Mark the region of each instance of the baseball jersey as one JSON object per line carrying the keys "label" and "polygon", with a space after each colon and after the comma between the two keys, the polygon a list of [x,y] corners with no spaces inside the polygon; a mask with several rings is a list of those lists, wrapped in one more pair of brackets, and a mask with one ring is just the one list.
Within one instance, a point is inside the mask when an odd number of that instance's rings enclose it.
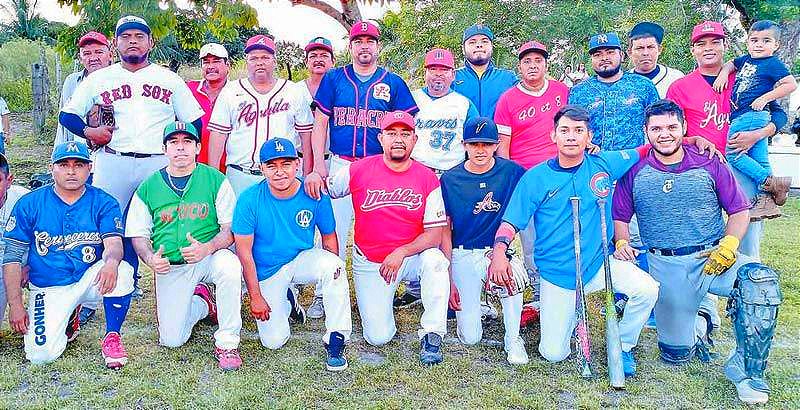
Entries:
{"label": "baseball jersey", "polygon": [[412,152],[412,158],[426,166],[439,170],[447,170],[464,161],[466,153],[463,144],[463,125],[467,119],[478,116],[477,110],[472,102],[465,97],[451,90],[448,94],[440,97],[431,97],[426,88],[413,91],[412,95],[419,109],[415,117],[415,132],[418,138]]}
{"label": "baseball jersey", "polygon": [[[203,86],[205,80],[191,80],[186,82],[186,83],[195,99],[201,107],[203,111],[202,119],[201,140],[201,150],[197,158],[197,162],[207,164],[208,162],[209,138],[210,131],[209,131],[208,127],[214,104],[211,101],[209,97],[206,93]],[[225,160],[223,153],[222,163],[224,164]]]}
{"label": "baseball jersey", "polygon": [[746,54],[734,59],[733,63],[737,70],[734,85],[732,91],[732,104],[731,121],[744,113],[752,111],[750,106],[755,99],[774,89],[777,82],[790,74],[785,65],[775,56],[760,58],[754,58]]}
{"label": "baseball jersey", "polygon": [[[517,185],[502,219],[520,231],[525,230],[532,216],[535,229],[534,258],[542,278],[564,289],[575,289],[575,266],[572,209],[570,197],[580,197],[580,235],[582,278],[586,284],[595,276],[602,264],[603,258],[601,243],[599,207],[596,202],[598,198],[608,198],[614,182],[632,167],[640,158],[637,150],[602,151],[597,155],[586,155],[583,162],[576,167],[565,169],[560,166],[557,159],[551,159],[527,171]],[[611,222],[611,205],[606,203],[607,220]],[[607,240],[612,240],[613,228],[608,228]]]}
{"label": "baseball jersey", "polygon": [[554,80],[545,80],[545,87],[540,91],[535,93],[518,84],[504,93],[498,101],[494,117],[499,133],[511,136],[509,149],[510,159],[527,169],[556,156],[558,150],[550,135],[554,128],[553,118],[560,108],[568,104],[569,88],[562,83]]}
{"label": "baseball jersey", "polygon": [[477,174],[467,171],[464,162],[443,173],[440,180],[442,195],[446,212],[452,227],[452,248],[477,249],[493,247],[495,234],[502,221],[502,217],[517,183],[526,170],[512,161],[497,157],[495,164],[487,173]]}
{"label": "baseball jersey", "polygon": [[[86,77],[87,73],[85,69],[80,71],[69,74],[65,79],[62,88],[59,109],[63,109],[67,105],[79,83]],[[56,136],[54,140],[54,146],[71,140],[86,143],[85,139],[72,133],[65,127],[59,123],[56,132]]]}
{"label": "baseball jersey", "polygon": [[426,167],[414,161],[408,169],[402,172],[397,172],[389,168],[385,163],[382,155],[375,155],[345,166],[328,180],[328,188],[333,198],[339,198],[351,194],[355,218],[354,235],[355,246],[373,263],[382,263],[386,257],[397,248],[412,242],[426,229],[446,225],[445,211],[439,181],[434,173]]}
{"label": "baseball jersey", "polygon": [[656,89],[660,98],[666,98],[666,94],[671,84],[684,76],[684,73],[679,70],[661,64],[657,64],[655,69],[651,73],[645,74],[636,73],[634,69],[630,69],[629,72],[641,75],[647,78],[652,82]]}
{"label": "baseball jersey", "polygon": [[324,194],[317,200],[309,197],[301,186],[293,197],[285,199],[273,197],[267,181],[263,181],[243,191],[235,208],[232,229],[233,233],[239,235],[253,235],[253,256],[259,281],[267,279],[279,271],[281,267],[292,261],[301,252],[314,247],[315,227],[323,236],[335,232],[335,222],[330,197]]}
{"label": "baseball jersey", "polygon": [[404,80],[397,75],[388,71],[384,68],[378,67],[374,74],[367,81],[360,81],[351,65],[329,69],[323,77],[314,99],[317,108],[329,118],[330,151],[336,155],[359,158],[382,153],[382,149],[376,135],[380,133],[380,121],[386,113],[399,110],[414,114],[419,110]]}
{"label": "baseball jersey", "polygon": [[154,251],[164,245],[163,256],[173,263],[185,263],[179,248],[191,245],[186,237],[188,232],[195,239],[202,243],[208,242],[219,233],[221,225],[231,224],[236,199],[231,185],[219,171],[204,164],[197,164],[180,196],[171,186],[172,182],[166,172],[156,172],[143,181],[131,199],[125,233],[126,237],[138,237],[151,238]]}
{"label": "baseball jersey", "polygon": [[709,159],[707,155],[699,153],[695,146],[684,146],[685,156],[679,164],[663,165],[651,151],[635,165],[619,180],[613,195],[613,219],[627,223],[636,214],[643,244],[648,248],[673,249],[687,246],[710,245],[725,235],[725,225],[722,209],[729,215],[748,209],[750,205],[737,183],[730,169],[716,158]]}
{"label": "baseball jersey", "polygon": [[714,143],[717,148],[724,153],[730,119],[731,101],[731,92],[735,74],[730,74],[727,87],[721,93],[717,93],[697,69],[673,83],[668,89],[667,98],[679,105],[683,109],[687,127],[686,135],[693,136],[701,136]]}
{"label": "baseball jersey", "polygon": [[123,232],[122,217],[118,202],[106,192],[87,184],[83,195],[74,204],[68,205],[55,193],[53,185],[42,187],[20,198],[14,208],[11,216],[6,224],[4,240],[8,243],[14,242],[28,249],[29,281],[37,287],[65,286],[78,282],[89,267],[101,259],[104,251],[103,239],[114,236],[122,236]]}
{"label": "baseball jersey", "polygon": [[176,120],[190,123],[203,116],[203,110],[194,98],[183,79],[168,69],[153,63],[134,72],[125,69],[118,63],[93,72],[91,76],[80,82],[69,102],[61,111],[84,117],[94,104],[113,104],[116,127],[108,147],[120,152],[131,152],[149,154],[163,154],[162,139],[164,127]]}
{"label": "baseball jersey", "polygon": [[[5,228],[12,214],[13,209],[15,205],[22,196],[30,192],[28,189],[17,185],[11,185],[7,188],[5,201],[0,209],[0,225],[3,229],[0,233],[0,262],[2,262],[5,249],[5,244],[4,235],[6,231]],[[5,286],[1,282],[0,286]]]}
{"label": "baseball jersey", "polygon": [[490,61],[485,71],[479,76],[466,60],[464,66],[455,71],[455,78],[451,86],[453,90],[465,96],[473,102],[478,110],[479,114],[484,117],[493,118],[495,111],[495,107],[500,96],[507,90],[517,83],[517,77],[512,71],[497,67]]}
{"label": "baseball jersey", "polygon": [[622,77],[614,83],[603,83],[595,75],[576,85],[570,90],[569,103],[580,105],[587,109],[590,115],[589,127],[593,133],[593,143],[605,151],[628,149],[635,148],[645,144],[644,123],[644,111],[647,106],[659,99],[658,93],[652,82],[643,76],[627,73],[623,73]]}
{"label": "baseball jersey", "polygon": [[298,84],[284,79],[277,79],[272,89],[266,93],[260,93],[252,85],[248,78],[229,82],[222,90],[216,100],[208,125],[209,130],[229,135],[226,145],[227,164],[235,164],[247,169],[258,168],[258,153],[265,140],[278,137],[291,139],[297,148],[301,145],[296,132],[310,132],[313,127],[313,119],[309,106],[305,104]]}

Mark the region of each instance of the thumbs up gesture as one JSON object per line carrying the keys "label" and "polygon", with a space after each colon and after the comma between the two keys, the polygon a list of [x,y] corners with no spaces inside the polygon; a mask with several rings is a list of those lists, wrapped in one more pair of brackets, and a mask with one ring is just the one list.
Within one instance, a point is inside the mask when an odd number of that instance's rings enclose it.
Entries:
{"label": "thumbs up gesture", "polygon": [[157,274],[165,274],[169,272],[170,268],[170,264],[168,259],[163,256],[164,250],[164,246],[160,245],[158,250],[146,261],[147,265]]}
{"label": "thumbs up gesture", "polygon": [[195,263],[199,262],[204,258],[210,254],[210,250],[207,244],[200,243],[199,241],[192,237],[190,232],[186,233],[186,238],[189,243],[189,246],[181,248],[180,251],[184,259],[188,263]]}

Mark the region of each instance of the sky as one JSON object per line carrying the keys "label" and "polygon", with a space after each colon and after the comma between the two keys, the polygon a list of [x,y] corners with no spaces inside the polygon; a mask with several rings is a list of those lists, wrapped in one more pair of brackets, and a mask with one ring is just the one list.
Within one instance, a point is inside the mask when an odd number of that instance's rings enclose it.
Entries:
{"label": "sky", "polygon": [[[290,41],[303,46],[311,39],[321,35],[331,40],[336,50],[344,50],[347,45],[347,32],[338,22],[319,11],[305,6],[292,6],[290,0],[245,0],[257,10],[260,26],[265,27],[275,36],[277,41]],[[59,7],[57,0],[40,0],[38,10],[41,16],[49,20],[62,22],[72,25],[77,24],[79,18],[71,14],[71,10],[66,7]],[[389,6],[367,5],[361,5],[362,16],[366,19],[379,18],[390,8],[398,9],[399,5],[396,1]],[[339,0],[324,0],[338,8]],[[314,27],[313,31],[307,28]]]}

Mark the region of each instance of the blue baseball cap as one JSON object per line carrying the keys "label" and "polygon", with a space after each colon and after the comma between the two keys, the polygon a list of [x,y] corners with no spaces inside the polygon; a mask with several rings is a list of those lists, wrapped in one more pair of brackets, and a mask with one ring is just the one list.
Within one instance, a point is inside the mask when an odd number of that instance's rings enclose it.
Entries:
{"label": "blue baseball cap", "polygon": [[481,142],[498,144],[499,140],[497,127],[495,123],[491,118],[478,116],[469,119],[464,123],[463,143],[474,143]]}
{"label": "blue baseball cap", "polygon": [[56,146],[51,157],[51,163],[54,164],[61,161],[69,159],[77,159],[88,163],[91,162],[89,150],[86,144],[76,141],[67,141]]}
{"label": "blue baseball cap", "polygon": [[297,159],[298,155],[295,146],[290,140],[283,138],[274,138],[266,141],[261,147],[259,155],[260,162],[264,163],[274,159],[285,158]]}
{"label": "blue baseball cap", "polygon": [[462,44],[472,37],[478,35],[484,35],[492,41],[494,40],[494,35],[492,31],[489,27],[482,24],[476,24],[471,26],[464,30],[462,38]]}
{"label": "blue baseball cap", "polygon": [[631,30],[629,34],[629,39],[640,38],[653,37],[659,45],[661,44],[663,39],[664,33],[664,28],[656,23],[648,22],[640,22],[634,26]]}
{"label": "blue baseball cap", "polygon": [[143,18],[136,16],[132,15],[128,15],[123,17],[119,19],[116,25],[115,32],[115,36],[118,37],[125,31],[130,29],[134,29],[139,30],[147,34],[151,34],[151,30],[147,22]]}
{"label": "blue baseball cap", "polygon": [[605,48],[611,48],[622,49],[619,37],[616,33],[612,32],[607,33],[603,33],[594,35],[590,38],[589,45],[589,53],[593,53],[596,49]]}

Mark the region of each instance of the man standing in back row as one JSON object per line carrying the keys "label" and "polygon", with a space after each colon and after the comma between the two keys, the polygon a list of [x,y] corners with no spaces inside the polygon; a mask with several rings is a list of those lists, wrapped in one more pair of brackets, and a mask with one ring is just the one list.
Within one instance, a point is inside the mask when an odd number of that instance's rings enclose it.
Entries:
{"label": "man standing in back row", "polygon": [[633,67],[629,72],[639,74],[646,77],[652,81],[658,92],[660,98],[664,98],[669,87],[672,83],[684,76],[682,72],[676,69],[657,63],[663,49],[662,42],[664,34],[664,30],[660,25],[649,22],[641,22],[634,26],[629,34],[629,46],[628,51]]}

